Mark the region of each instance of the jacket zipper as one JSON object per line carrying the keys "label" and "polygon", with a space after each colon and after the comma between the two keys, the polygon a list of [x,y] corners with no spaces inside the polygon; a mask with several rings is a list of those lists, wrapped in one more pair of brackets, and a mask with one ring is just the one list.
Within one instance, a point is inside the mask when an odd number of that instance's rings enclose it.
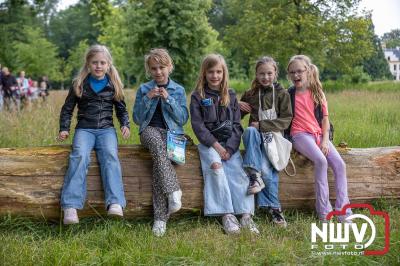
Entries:
{"label": "jacket zipper", "polygon": [[103,100],[101,97],[101,104],[99,112],[98,125],[98,130],[100,127],[100,121],[102,109],[103,104]]}

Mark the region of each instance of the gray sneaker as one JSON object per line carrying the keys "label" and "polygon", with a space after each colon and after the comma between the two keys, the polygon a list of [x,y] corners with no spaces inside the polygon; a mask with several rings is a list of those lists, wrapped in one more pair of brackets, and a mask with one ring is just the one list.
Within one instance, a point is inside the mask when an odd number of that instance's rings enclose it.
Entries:
{"label": "gray sneaker", "polygon": [[121,205],[117,204],[111,204],[108,209],[108,213],[106,213],[110,216],[121,218],[123,217],[123,210]]}
{"label": "gray sneaker", "polygon": [[242,227],[247,229],[252,233],[259,235],[260,233],[257,227],[257,226],[253,220],[251,216],[252,215],[243,215],[240,221],[240,223]]}
{"label": "gray sneaker", "polygon": [[64,217],[63,221],[64,225],[76,224],[79,223],[79,219],[77,214],[77,210],[74,208],[67,208],[65,209],[64,210]]}
{"label": "gray sneaker", "polygon": [[226,234],[236,234],[240,232],[240,226],[238,221],[234,215],[230,214],[227,214],[222,217],[222,219],[223,227]]}
{"label": "gray sneaker", "polygon": [[168,196],[168,210],[169,214],[175,213],[176,212],[180,210],[182,206],[181,198],[182,196],[182,191],[180,190],[172,192]]}

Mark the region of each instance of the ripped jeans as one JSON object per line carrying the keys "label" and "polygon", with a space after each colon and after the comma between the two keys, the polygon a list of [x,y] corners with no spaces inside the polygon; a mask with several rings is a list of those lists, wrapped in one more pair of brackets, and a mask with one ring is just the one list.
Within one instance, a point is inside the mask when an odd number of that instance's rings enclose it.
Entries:
{"label": "ripped jeans", "polygon": [[[200,157],[204,182],[204,214],[207,216],[217,216],[227,214],[254,214],[254,195],[247,195],[247,190],[249,183],[249,179],[243,169],[242,164],[242,159],[239,150],[231,156],[231,158],[227,161],[222,160],[217,152],[214,148],[199,144],[198,149]],[[214,163],[220,163],[221,167],[214,169],[210,166]]]}

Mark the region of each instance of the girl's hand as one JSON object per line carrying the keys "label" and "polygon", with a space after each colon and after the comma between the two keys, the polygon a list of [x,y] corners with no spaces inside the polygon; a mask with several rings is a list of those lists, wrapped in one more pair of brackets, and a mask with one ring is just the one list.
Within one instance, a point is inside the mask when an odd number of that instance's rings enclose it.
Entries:
{"label": "girl's hand", "polygon": [[259,130],[259,122],[253,122],[249,125],[252,127],[257,128],[255,129]]}
{"label": "girl's hand", "polygon": [[247,103],[242,101],[237,102],[239,103],[240,110],[244,112],[249,113],[251,112],[251,108],[250,104]]}
{"label": "girl's hand", "polygon": [[322,152],[325,156],[327,156],[329,152],[329,141],[327,140],[322,140],[321,145],[320,143],[320,148]]}
{"label": "girl's hand", "polygon": [[121,132],[124,139],[125,139],[129,138],[130,134],[130,129],[128,127],[124,126],[121,128]]}
{"label": "girl's hand", "polygon": [[59,134],[56,139],[58,140],[56,141],[62,142],[68,138],[69,136],[69,132],[67,131],[62,131],[60,132],[59,133]]}
{"label": "girl's hand", "polygon": [[156,87],[154,88],[147,93],[147,97],[151,99],[155,97],[159,97],[160,95],[160,88]]}
{"label": "girl's hand", "polygon": [[160,95],[165,101],[167,99],[169,95],[166,89],[162,87],[160,89],[159,87]]}
{"label": "girl's hand", "polygon": [[226,156],[225,154],[228,152],[226,150],[218,141],[216,142],[212,145],[215,150],[216,150],[219,155],[220,155],[221,159],[225,160]]}
{"label": "girl's hand", "polygon": [[231,156],[229,152],[227,150],[225,153],[221,158],[226,161],[228,161],[229,160]]}

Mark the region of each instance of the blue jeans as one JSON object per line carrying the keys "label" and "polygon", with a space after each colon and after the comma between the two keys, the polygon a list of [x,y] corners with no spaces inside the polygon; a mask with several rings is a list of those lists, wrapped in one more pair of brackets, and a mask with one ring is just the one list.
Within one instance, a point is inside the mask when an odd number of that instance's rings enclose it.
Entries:
{"label": "blue jeans", "polygon": [[[242,166],[242,158],[239,151],[233,154],[228,161],[223,161],[214,148],[199,144],[198,147],[201,163],[204,182],[204,214],[208,216],[217,216],[227,214],[254,214],[254,195],[247,195],[247,188],[249,184],[249,180]],[[222,167],[218,169],[211,169],[211,163],[218,163],[222,164]]]}
{"label": "blue jeans", "polygon": [[4,110],[3,109],[4,102],[3,97],[3,92],[1,88],[0,90],[0,111]]}
{"label": "blue jeans", "polygon": [[245,168],[249,167],[261,172],[262,178],[266,186],[262,191],[257,194],[257,203],[258,207],[264,207],[281,208],[279,197],[279,178],[278,171],[272,166],[267,157],[266,154],[260,133],[256,128],[252,127],[247,127],[242,137],[246,152],[244,156],[243,165],[244,169]]}
{"label": "blue jeans", "polygon": [[106,208],[111,204],[118,204],[125,208],[126,204],[122,180],[122,173],[118,155],[118,146],[115,128],[99,129],[84,129],[78,128],[75,132],[72,150],[69,161],[69,166],[66,174],[64,180],[61,197],[61,206],[63,209],[68,208],[83,209],[86,197],[86,176],[90,160],[90,153],[94,147],[100,167],[103,187],[105,195]]}

